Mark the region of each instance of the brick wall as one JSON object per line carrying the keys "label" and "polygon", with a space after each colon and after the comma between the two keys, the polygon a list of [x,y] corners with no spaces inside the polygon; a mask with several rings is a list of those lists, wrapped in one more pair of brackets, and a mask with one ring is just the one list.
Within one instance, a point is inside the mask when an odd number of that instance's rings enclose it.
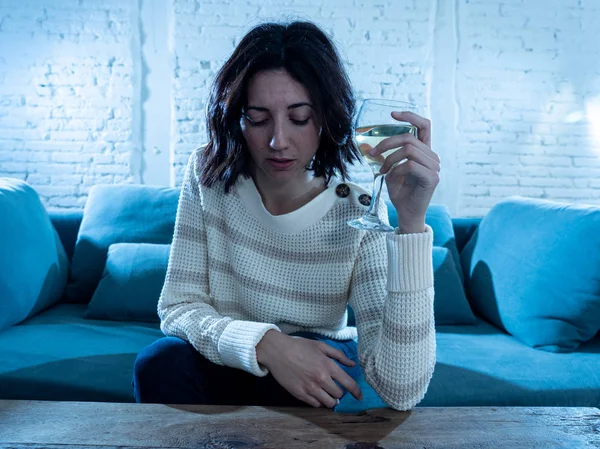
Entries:
{"label": "brick wall", "polygon": [[[433,149],[442,156],[443,176],[433,201],[447,204],[455,216],[484,215],[499,199],[515,194],[600,205],[600,37],[593,21],[600,19],[600,4],[594,1],[568,0],[541,2],[530,0],[253,0],[238,1],[210,0],[70,1],[66,0],[0,1],[0,176],[20,177],[33,184],[49,207],[83,207],[89,186],[99,183],[179,184],[189,152],[205,141],[204,112],[209,86],[217,70],[247,30],[259,21],[295,18],[314,20],[332,35],[342,54],[358,97],[381,96],[416,102],[434,122]],[[354,169],[353,179],[368,188],[371,178],[366,170]]]}
{"label": "brick wall", "polygon": [[490,1],[486,0],[463,1],[458,4],[458,26],[459,32],[456,92],[458,115],[458,144],[463,152],[460,160],[461,186],[458,209],[462,215],[481,215],[502,198],[512,194],[568,201],[600,204],[600,33],[596,22],[600,19],[600,2],[580,0],[535,1],[515,0]]}
{"label": "brick wall", "polygon": [[100,183],[135,182],[138,177],[132,170],[132,160],[139,156],[139,148],[136,144],[134,66],[131,51],[131,37],[137,26],[134,2],[57,0],[53,1],[0,1],[0,175],[21,178],[32,184],[48,207],[83,207],[90,186]]}

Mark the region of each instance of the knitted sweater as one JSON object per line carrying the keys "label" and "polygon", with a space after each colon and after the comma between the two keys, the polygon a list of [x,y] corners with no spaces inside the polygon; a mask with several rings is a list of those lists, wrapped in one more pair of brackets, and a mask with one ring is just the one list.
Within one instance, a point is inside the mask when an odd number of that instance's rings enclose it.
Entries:
{"label": "knitted sweater", "polygon": [[[200,353],[214,363],[241,369],[262,377],[269,371],[257,362],[256,346],[267,331],[273,329],[287,333],[301,331],[317,333],[335,339],[358,338],[358,358],[367,381],[387,404],[398,410],[408,410],[421,401],[425,394],[435,366],[436,350],[433,304],[432,230],[428,225],[425,232],[417,234],[378,233],[355,230],[346,224],[347,220],[361,216],[368,209],[357,200],[366,191],[348,182],[349,195],[335,193],[340,180],[332,180],[327,189],[307,204],[288,214],[273,216],[265,208],[252,179],[241,176],[227,195],[221,184],[211,188],[200,187],[197,170],[198,150],[190,156],[182,185],[166,279],[158,305],[162,333],[188,340]],[[347,304],[354,309],[357,327],[347,327]],[[387,222],[385,204],[378,213]]]}

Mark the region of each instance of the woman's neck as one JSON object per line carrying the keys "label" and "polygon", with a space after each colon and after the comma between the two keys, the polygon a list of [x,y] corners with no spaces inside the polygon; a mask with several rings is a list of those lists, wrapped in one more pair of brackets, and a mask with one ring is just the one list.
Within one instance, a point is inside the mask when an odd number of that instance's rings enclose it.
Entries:
{"label": "woman's neck", "polygon": [[255,171],[252,176],[265,208],[272,216],[281,215],[289,213],[300,208],[315,198],[326,189],[324,178],[313,177],[312,172],[305,172],[306,177],[302,179],[292,179],[285,183],[279,183],[261,176]]}

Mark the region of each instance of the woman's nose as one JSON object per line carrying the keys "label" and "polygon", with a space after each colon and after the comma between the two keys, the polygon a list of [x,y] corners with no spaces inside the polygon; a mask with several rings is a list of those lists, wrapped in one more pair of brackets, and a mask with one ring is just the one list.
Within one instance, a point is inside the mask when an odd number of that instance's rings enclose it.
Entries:
{"label": "woman's nose", "polygon": [[287,148],[289,144],[289,139],[285,127],[281,124],[276,123],[273,130],[273,134],[270,143],[271,148],[278,150],[283,150]]}

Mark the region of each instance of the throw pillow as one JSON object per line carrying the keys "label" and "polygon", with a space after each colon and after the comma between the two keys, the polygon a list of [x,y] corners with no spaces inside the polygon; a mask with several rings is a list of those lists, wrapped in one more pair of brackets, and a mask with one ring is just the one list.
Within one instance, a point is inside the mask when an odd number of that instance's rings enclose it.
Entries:
{"label": "throw pillow", "polygon": [[551,352],[571,352],[583,342],[591,339],[600,329],[600,220],[600,207],[570,204],[515,196],[505,199],[492,208],[484,218],[461,254],[471,304],[476,312],[531,347]]}
{"label": "throw pillow", "polygon": [[447,249],[453,261],[456,268],[456,272],[462,284],[464,281],[460,263],[460,255],[457,247],[454,229],[451,216],[449,210],[445,205],[437,204],[433,204],[428,207],[426,214],[425,221],[433,229],[433,247],[443,247]]}
{"label": "throw pillow", "polygon": [[434,246],[432,252],[434,275],[434,315],[436,325],[461,325],[476,324],[476,318],[472,311],[465,293],[462,282],[458,275],[458,271],[450,252],[447,248]]}
{"label": "throw pillow", "polygon": [[157,313],[157,306],[164,282],[168,264],[170,245],[166,244],[131,243],[119,243],[110,245],[105,269],[100,282],[84,314],[84,318],[119,321],[160,322]]}
{"label": "throw pillow", "polygon": [[89,302],[100,280],[106,261],[108,248],[111,244],[124,242],[137,243],[150,243],[167,244],[171,243],[173,233],[179,194],[179,189],[142,185],[98,185],[90,189],[72,260],[71,275],[66,293],[67,302],[84,303]]}
{"label": "throw pillow", "polygon": [[55,230],[46,211],[34,189],[25,182],[10,178],[0,178],[0,264],[0,330],[18,323],[59,301],[63,294],[68,276],[69,263],[64,249],[59,237]]}

